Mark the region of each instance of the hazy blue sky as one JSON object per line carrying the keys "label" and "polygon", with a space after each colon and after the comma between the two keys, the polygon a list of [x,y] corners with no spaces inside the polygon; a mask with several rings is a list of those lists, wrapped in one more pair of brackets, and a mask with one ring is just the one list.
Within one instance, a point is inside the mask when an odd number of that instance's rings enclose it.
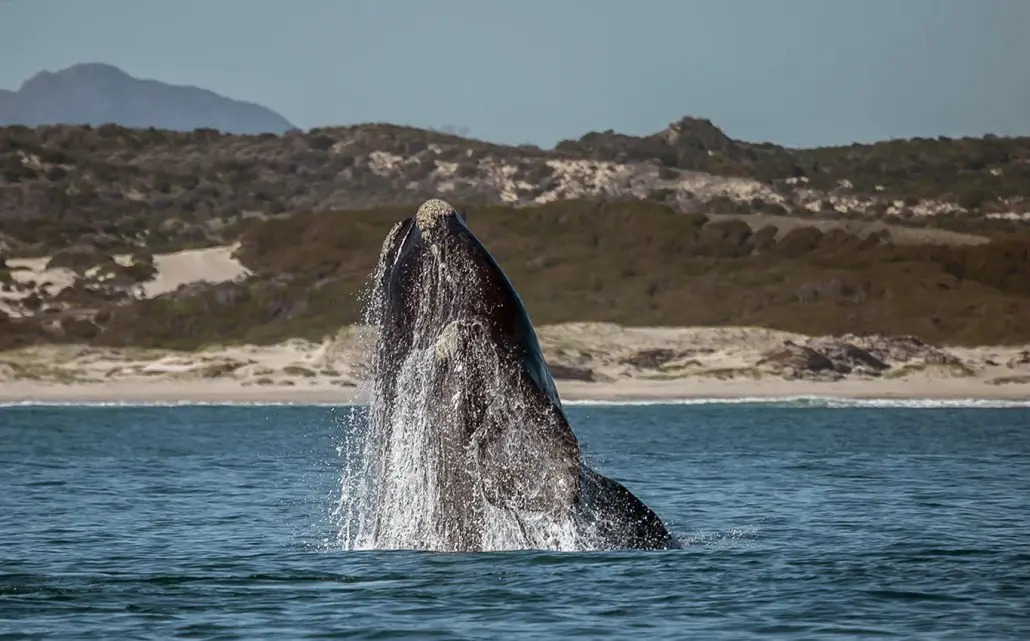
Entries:
{"label": "hazy blue sky", "polygon": [[1030,0],[279,0],[0,0],[0,88],[12,89],[41,68],[54,71],[77,62],[107,62],[137,76],[199,86],[270,107],[301,127],[374,121],[425,126],[467,126],[474,137],[509,143],[531,142],[544,146],[597,129],[645,135],[686,114],[710,118],[733,137],[804,146],[922,135],[1030,134]]}

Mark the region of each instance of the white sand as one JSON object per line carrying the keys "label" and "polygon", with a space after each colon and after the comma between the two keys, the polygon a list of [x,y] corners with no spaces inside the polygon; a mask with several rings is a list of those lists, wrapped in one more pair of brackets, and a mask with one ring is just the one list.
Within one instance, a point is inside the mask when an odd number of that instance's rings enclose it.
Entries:
{"label": "white sand", "polygon": [[[818,381],[787,378],[758,364],[763,355],[782,346],[785,338],[802,344],[807,337],[755,328],[626,328],[602,324],[571,324],[538,328],[541,342],[550,363],[589,368],[599,382],[558,380],[560,395],[566,400],[609,400],[819,396],[861,398],[978,398],[1030,400],[1030,364],[1020,360],[1025,347],[994,347],[947,350],[962,361],[962,368],[939,366],[917,360],[894,364],[882,377],[849,376],[838,381]],[[346,328],[334,339],[318,343],[296,340],[277,345],[216,348],[193,353],[132,349],[115,350],[84,346],[35,347],[0,354],[0,402],[39,401],[97,402],[114,401],[137,402],[186,401],[209,402],[348,402],[360,399],[364,349],[370,338],[367,328]],[[677,350],[687,354],[663,367],[641,368],[626,364],[625,356],[656,348]]]}
{"label": "white sand", "polygon": [[[893,367],[878,378],[857,372],[837,381],[802,380],[762,363],[763,357],[783,347],[785,340],[804,345],[808,336],[751,327],[705,328],[628,328],[602,323],[573,323],[537,328],[541,345],[550,364],[591,371],[595,382],[557,380],[563,398],[573,400],[823,396],[881,398],[991,398],[1030,399],[1030,367],[1025,346],[945,350],[959,365],[938,365],[926,357],[888,363]],[[209,401],[346,402],[360,398],[364,349],[370,339],[368,328],[344,328],[336,338],[319,343],[296,340],[277,345],[215,348],[193,353],[130,349],[116,350],[83,346],[47,346],[0,353],[0,402],[37,401]],[[237,246],[224,246],[155,255],[156,278],[144,284],[138,296],[153,297],[197,281],[216,283],[245,278],[249,272],[231,256]],[[52,296],[75,281],[75,273],[66,269],[46,269],[47,258],[9,260],[14,279]],[[19,316],[18,303],[28,292],[0,291],[0,311]],[[633,358],[650,350],[669,350],[675,354],[658,365],[639,365]],[[124,264],[130,256],[114,257]]]}
{"label": "white sand", "polygon": [[66,268],[46,269],[50,257],[36,258],[10,259],[6,261],[14,282],[26,288],[17,291],[0,288],[0,311],[12,317],[18,317],[22,315],[19,302],[31,295],[34,291],[43,296],[53,296],[74,283],[77,275],[71,270]]}
{"label": "white sand", "polygon": [[155,255],[155,266],[157,273],[154,279],[143,284],[144,297],[155,297],[175,290],[182,285],[194,282],[207,282],[215,284],[245,278],[250,272],[231,255],[239,245],[234,245],[181,251],[168,254]]}
{"label": "white sand", "polygon": [[[197,282],[206,282],[214,284],[242,279],[249,275],[249,271],[232,255],[239,245],[232,245],[180,251],[166,254],[154,254],[156,273],[152,280],[145,282],[132,294],[138,298],[152,298],[175,290],[182,285]],[[25,287],[19,291],[0,289],[0,311],[14,317],[22,316],[23,312],[18,303],[36,291],[43,297],[51,297],[75,283],[77,276],[71,269],[63,268],[46,269],[50,257],[11,259],[7,261],[13,280]],[[114,255],[114,260],[123,265],[131,264],[131,255]]]}

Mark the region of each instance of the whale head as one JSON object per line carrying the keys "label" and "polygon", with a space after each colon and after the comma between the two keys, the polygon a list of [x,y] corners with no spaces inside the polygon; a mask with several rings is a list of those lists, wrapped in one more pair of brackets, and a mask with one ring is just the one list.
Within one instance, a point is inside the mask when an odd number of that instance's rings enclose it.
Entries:
{"label": "whale head", "polygon": [[[419,508],[424,515],[404,515],[405,524],[421,518],[422,538],[445,550],[482,549],[488,536],[522,537],[522,545],[548,546],[537,538],[569,521],[579,489],[579,450],[523,302],[496,261],[468,226],[465,218],[446,202],[433,199],[423,204],[413,216],[397,223],[386,237],[376,271],[372,320],[379,328],[374,361],[374,388],[371,419],[384,444],[379,456],[384,462],[380,473],[388,481],[380,502],[395,510],[402,493],[425,492]],[[399,524],[380,523],[379,533],[388,539]]]}

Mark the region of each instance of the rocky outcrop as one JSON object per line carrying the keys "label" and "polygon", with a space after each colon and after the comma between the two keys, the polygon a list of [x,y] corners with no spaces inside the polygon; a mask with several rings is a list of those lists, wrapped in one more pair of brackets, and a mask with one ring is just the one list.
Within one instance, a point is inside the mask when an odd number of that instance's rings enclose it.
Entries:
{"label": "rocky outcrop", "polygon": [[939,366],[952,369],[958,373],[967,372],[970,368],[960,357],[943,349],[928,345],[916,337],[906,336],[893,337],[873,336],[862,337],[847,335],[839,337],[813,337],[803,345],[787,340],[781,348],[767,352],[757,361],[756,366],[763,370],[778,374],[789,379],[799,378],[817,380],[838,380],[847,376],[866,378],[878,377],[903,365],[908,372]]}
{"label": "rocky outcrop", "polygon": [[757,367],[778,373],[787,378],[812,377],[836,379],[851,371],[850,365],[842,362],[836,364],[824,354],[810,347],[796,344],[791,341],[786,341],[782,349],[772,351],[766,354],[756,363]]}
{"label": "rocky outcrop", "polygon": [[1006,364],[1009,368],[1014,368],[1019,367],[1030,366],[1030,350],[1025,350],[1009,360]]}
{"label": "rocky outcrop", "polygon": [[628,327],[605,323],[570,323],[539,327],[540,342],[549,365],[593,372],[594,380],[655,380],[760,378],[769,377],[820,382],[847,380],[901,379],[913,376],[948,378],[989,374],[993,376],[1030,374],[1030,350],[1005,346],[968,348],[933,346],[913,336],[859,335],[854,334],[813,336],[753,327]]}
{"label": "rocky outcrop", "polygon": [[883,359],[845,339],[818,338],[810,341],[808,347],[821,353],[832,363],[835,370],[844,373],[849,373],[857,369],[866,371],[870,373],[877,373],[891,368]]}
{"label": "rocky outcrop", "polygon": [[676,351],[669,349],[660,348],[644,350],[620,359],[620,363],[641,369],[658,369],[677,358],[679,355]]}
{"label": "rocky outcrop", "polygon": [[847,341],[863,348],[872,356],[885,363],[908,363],[919,361],[934,365],[960,365],[962,362],[960,358],[942,348],[930,345],[915,336],[898,336],[894,337],[880,336],[859,336],[847,335],[838,340]]}
{"label": "rocky outcrop", "polygon": [[567,380],[589,382],[596,381],[594,373],[591,369],[557,364],[547,366],[552,376],[555,380]]}

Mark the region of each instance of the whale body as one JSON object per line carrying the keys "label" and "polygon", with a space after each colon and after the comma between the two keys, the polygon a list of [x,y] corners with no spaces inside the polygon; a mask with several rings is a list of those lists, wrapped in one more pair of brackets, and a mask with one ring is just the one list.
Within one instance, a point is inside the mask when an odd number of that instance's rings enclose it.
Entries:
{"label": "whale body", "polygon": [[454,551],[475,551],[518,548],[551,549],[666,549],[680,546],[659,516],[624,486],[585,465],[524,304],[496,261],[471,231],[464,216],[442,200],[425,201],[416,214],[395,224],[385,239],[373,279],[374,291],[369,317],[379,329],[373,353],[369,417],[375,514],[371,523],[373,547],[399,547]]}

